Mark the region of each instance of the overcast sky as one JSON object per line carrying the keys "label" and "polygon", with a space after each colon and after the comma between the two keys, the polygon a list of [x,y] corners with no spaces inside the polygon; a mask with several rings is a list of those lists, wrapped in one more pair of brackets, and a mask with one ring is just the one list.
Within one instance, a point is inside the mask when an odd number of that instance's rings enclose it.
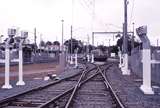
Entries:
{"label": "overcast sky", "polygon": [[[30,39],[33,40],[33,30],[36,26],[38,33],[38,41],[40,38],[40,34],[42,34],[42,39],[46,41],[48,40],[53,41],[57,40],[61,41],[61,19],[64,19],[64,38],[66,39],[70,38],[70,27],[73,23],[73,37],[80,39],[87,40],[87,35],[91,37],[91,30],[98,31],[120,31],[122,26],[123,20],[123,0],[95,0],[95,14],[94,23],[92,23],[93,4],[92,0],[74,0],[73,11],[73,17],[72,14],[72,0],[0,0],[0,34],[7,35],[7,28],[14,26],[26,30],[30,31]],[[132,29],[132,22],[135,22],[135,27],[142,25],[148,25],[148,35],[151,40],[152,44],[156,44],[156,39],[160,38],[160,21],[159,23],[160,16],[160,12],[159,8],[160,0],[129,0],[128,11],[128,16],[129,30]],[[104,36],[96,36],[96,40],[101,44],[109,39],[112,39],[112,36],[102,35]]]}

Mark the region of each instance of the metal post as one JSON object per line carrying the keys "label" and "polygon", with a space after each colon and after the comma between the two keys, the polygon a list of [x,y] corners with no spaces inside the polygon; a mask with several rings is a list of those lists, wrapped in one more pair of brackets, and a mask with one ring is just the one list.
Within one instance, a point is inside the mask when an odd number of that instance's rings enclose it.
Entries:
{"label": "metal post", "polygon": [[150,41],[147,35],[147,26],[142,26],[136,29],[137,33],[143,44],[141,45],[143,45],[142,56],[143,76],[143,83],[140,88],[144,93],[145,94],[154,94],[154,92],[151,85],[151,62],[152,64],[151,58],[151,54]]}
{"label": "metal post", "polygon": [[88,35],[88,40],[87,45],[88,43],[87,48],[87,61],[89,62],[90,61],[89,48],[89,37]]}
{"label": "metal post", "polygon": [[19,46],[19,56],[18,60],[19,66],[19,74],[18,79],[19,79],[17,83],[15,84],[17,85],[21,85],[19,86],[24,85],[25,85],[25,82],[23,80],[23,49],[22,45],[25,40],[28,36],[28,32],[24,31],[21,31],[21,34]]}
{"label": "metal post", "polygon": [[134,23],[132,23],[133,25],[133,31],[132,40],[131,43],[132,41],[131,45],[133,50],[134,46]]}
{"label": "metal post", "polygon": [[94,28],[94,24],[95,12],[95,0],[91,1],[93,2],[93,6],[92,15],[92,25],[91,30],[92,28],[91,32],[92,30],[92,44],[94,47],[94,36],[93,32]]}
{"label": "metal post", "polygon": [[73,46],[72,43],[73,45],[72,40],[72,32],[73,34],[72,28],[72,24],[71,26],[71,59],[70,64],[74,64],[73,63],[72,50],[73,50],[72,47]]}
{"label": "metal post", "polygon": [[65,64],[66,59],[65,61],[66,57],[65,59],[64,47],[63,43],[64,31],[64,26],[63,28],[64,24],[64,20],[62,18],[61,23],[62,21],[62,43],[61,48],[60,61],[60,71],[64,72],[62,71],[66,70],[64,69],[65,67],[66,62]]}
{"label": "metal post", "polygon": [[72,5],[71,3],[72,7],[72,11],[71,15],[72,13],[72,18],[71,31],[71,59],[70,64],[73,64],[73,61],[72,52],[73,54],[72,49],[73,51],[72,46],[72,41],[73,29],[73,23],[74,11],[74,0],[72,0]]}
{"label": "metal post", "polygon": [[10,75],[9,77],[10,67],[10,55],[9,46],[7,42],[6,41],[5,45],[6,43],[5,48],[6,46],[5,51],[5,83],[2,87],[2,88],[6,89],[10,89],[13,87],[11,86],[9,80],[10,82],[10,77],[9,79]]}
{"label": "metal post", "polygon": [[34,30],[34,39],[35,45],[37,45],[36,41],[37,37],[36,34],[37,36],[36,31],[36,27]]}
{"label": "metal post", "polygon": [[77,53],[79,51],[76,51],[75,56],[75,68],[79,67],[78,66],[78,64]]}
{"label": "metal post", "polygon": [[94,33],[92,31],[92,44],[94,47]]}
{"label": "metal post", "polygon": [[124,0],[124,53],[127,54],[128,52],[128,37],[127,33],[128,31],[127,26],[128,26],[127,13],[127,0]]}
{"label": "metal post", "polygon": [[63,28],[64,24],[64,20],[63,19],[61,20],[62,24],[62,45],[61,49],[62,47],[61,51],[62,49],[62,54],[64,54],[64,47],[63,43],[64,33],[64,26]]}
{"label": "metal post", "polygon": [[142,55],[143,69],[143,83],[140,88],[144,93],[145,94],[154,94],[154,92],[151,85],[151,50],[149,49],[143,49],[142,51]]}
{"label": "metal post", "polygon": [[91,63],[94,63],[94,54],[92,52],[92,56]]}
{"label": "metal post", "polygon": [[22,42],[20,42],[19,47],[19,61],[18,59],[19,63],[19,78],[18,76],[19,79],[17,83],[15,84],[18,85],[25,85],[25,82],[23,80],[23,53]]}
{"label": "metal post", "polygon": [[124,51],[123,49],[124,52],[123,53],[124,59],[123,57],[124,64],[125,65],[121,68],[123,76],[124,75],[130,75],[130,70],[128,68],[128,32],[127,28],[128,24],[127,19],[127,9],[128,1],[126,0],[124,0],[124,42],[123,40],[124,47],[123,45]]}

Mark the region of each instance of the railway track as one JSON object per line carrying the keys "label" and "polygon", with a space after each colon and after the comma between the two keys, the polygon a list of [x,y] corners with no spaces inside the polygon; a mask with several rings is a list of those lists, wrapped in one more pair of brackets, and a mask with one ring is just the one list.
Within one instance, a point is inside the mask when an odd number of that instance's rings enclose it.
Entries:
{"label": "railway track", "polygon": [[[46,85],[43,85],[28,91],[22,92],[24,93],[17,94],[13,96],[7,98],[1,101],[0,102],[0,108],[28,108],[37,107],[42,104],[46,102],[52,98],[60,94],[70,88],[74,86],[78,80],[81,74],[82,73],[80,73],[71,77],[63,79],[58,80],[50,83]],[[93,69],[96,68],[92,65],[86,65],[83,70]]]}
{"label": "railway track", "polygon": [[120,100],[112,88],[110,84],[105,75],[105,70],[109,69],[110,66],[112,66],[112,64],[110,64],[106,65],[106,69],[102,69],[105,68],[102,66],[103,68],[100,68],[100,66],[96,67],[98,68],[98,71],[96,73],[89,77],[83,80],[84,79],[80,79],[73,91],[72,94],[64,107],[65,108],[125,108],[125,107]]}
{"label": "railway track", "polygon": [[13,97],[7,99],[1,102],[0,103],[0,108],[125,108],[116,94],[113,90],[107,79],[105,74],[105,70],[110,69],[108,68],[112,66],[112,64],[107,64],[99,66],[91,64],[90,64],[80,73],[82,74],[78,74],[70,78],[67,78],[60,81],[57,81],[53,83],[27,92],[22,94],[17,95]]}

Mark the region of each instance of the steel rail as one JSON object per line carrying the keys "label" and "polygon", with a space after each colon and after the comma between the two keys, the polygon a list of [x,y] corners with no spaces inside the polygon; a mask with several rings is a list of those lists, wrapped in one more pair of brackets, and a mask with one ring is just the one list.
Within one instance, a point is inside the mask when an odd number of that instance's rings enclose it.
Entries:
{"label": "steel rail", "polygon": [[[55,97],[51,99],[45,103],[37,107],[38,108],[45,108],[55,101],[62,97],[71,92],[74,92],[72,91],[76,88],[74,87],[71,88],[65,91],[59,95],[58,95]],[[88,70],[83,70],[82,74],[80,78],[81,80],[84,76],[84,73],[95,70],[97,68],[95,67],[91,69],[87,71]],[[94,77],[92,76],[87,79]],[[84,83],[83,81],[82,83]],[[76,83],[76,85],[77,85],[77,84]],[[79,86],[79,85],[78,84],[78,86]]]}
{"label": "steel rail", "polygon": [[[51,105],[56,101],[62,97],[68,94],[68,93],[72,93],[71,94],[68,101],[67,102],[65,106],[65,108],[69,108],[72,101],[74,97],[76,92],[78,89],[79,88],[85,83],[97,75],[100,74],[105,78],[106,81],[104,82],[106,86],[108,85],[107,81],[106,83],[107,79],[103,73],[102,71],[102,75],[101,73],[102,69],[100,69],[100,67],[105,65],[107,64],[102,64],[104,65],[101,65],[97,67],[95,67],[87,71],[84,70],[82,73],[82,74],[77,84],[73,87],[65,91],[59,95],[55,97],[43,104],[36,108],[45,108],[49,106],[50,105]],[[96,72],[94,72],[96,73],[92,75],[82,81],[82,79],[85,75],[86,74],[91,71],[95,70],[97,68]],[[107,69],[113,64],[108,64],[110,65],[106,67],[108,68],[104,68]],[[95,63],[94,66],[96,66]],[[103,70],[104,72],[104,69]]]}
{"label": "steel rail", "polygon": [[[65,108],[69,108],[70,105],[76,93],[76,92],[78,89],[84,83],[85,83],[92,78],[97,75],[98,69],[96,70],[96,73],[92,75],[91,76],[83,81],[82,81],[82,77],[79,79],[78,83],[76,85],[66,105]],[[83,76],[86,74],[84,73]],[[81,81],[82,81],[82,82]]]}
{"label": "steel rail", "polygon": [[[74,87],[70,88],[69,90],[67,90],[59,95],[53,98],[47,102],[43,104],[36,108],[45,108],[57,100],[69,93],[74,92],[72,91],[76,88]],[[83,81],[79,84],[78,84],[75,86],[79,88],[82,84],[83,84],[98,74],[100,73],[97,72],[96,74],[92,75],[88,78]],[[87,71],[92,71],[97,68],[95,67],[89,70]],[[82,80],[82,77],[81,78]],[[71,93],[71,95],[72,95],[72,94]],[[67,105],[67,104],[66,103],[66,105]]]}
{"label": "steel rail", "polygon": [[[0,101],[0,107],[7,103],[11,103],[9,102],[16,100],[16,98],[27,94],[30,93],[44,89],[50,86],[52,86],[61,82],[70,78],[72,78],[76,76],[77,76],[83,72],[80,72],[72,76],[65,78],[52,82],[50,82],[46,84],[44,84],[40,86],[34,88],[30,90],[27,90],[18,94],[14,95],[11,96],[4,99]],[[82,70],[80,71],[82,71],[86,70],[84,69]]]}
{"label": "steel rail", "polygon": [[[107,79],[105,75],[101,69],[100,68],[100,72],[105,81],[104,80],[104,84],[105,84],[108,89],[109,87],[110,92],[114,98],[116,102],[117,103],[119,108],[126,108],[122,102],[119,98],[116,93],[113,89],[111,85]],[[109,67],[109,66],[106,68],[107,70]],[[111,63],[110,67],[111,65],[112,65]],[[105,70],[104,69],[104,71],[105,71]]]}
{"label": "steel rail", "polygon": [[[73,99],[74,95],[75,95],[77,90],[79,90],[77,89],[81,87],[81,85],[82,85],[88,81],[92,78],[99,74],[99,72],[97,71],[101,70],[100,67],[105,65],[107,64],[105,64],[98,66],[92,63],[94,65],[98,68],[97,69],[96,73],[92,75],[88,78],[81,82],[80,83],[81,79],[79,81],[72,92],[72,94],[69,99],[65,107],[65,108],[69,108],[70,105]],[[109,64],[108,69],[110,66]]]}
{"label": "steel rail", "polygon": [[75,94],[75,93],[77,90],[80,82],[84,76],[86,72],[84,71],[81,76],[76,85],[74,88],[74,89],[65,107],[66,108],[68,108]]}

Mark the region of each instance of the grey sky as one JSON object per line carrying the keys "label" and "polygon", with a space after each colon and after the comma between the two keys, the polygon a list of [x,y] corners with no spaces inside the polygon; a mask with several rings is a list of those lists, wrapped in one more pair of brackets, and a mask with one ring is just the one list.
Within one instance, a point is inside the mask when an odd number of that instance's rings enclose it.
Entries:
{"label": "grey sky", "polygon": [[[42,38],[46,41],[49,40],[56,40],[56,38],[61,41],[61,21],[62,17],[65,21],[64,23],[65,29],[65,37],[67,40],[70,36],[70,26],[72,22],[72,0],[0,0],[0,34],[7,34],[7,28],[13,26],[20,27],[20,29],[24,29],[30,31],[30,38],[34,39],[33,38],[33,31],[34,27],[37,27],[38,35],[43,34]],[[159,24],[160,14],[159,8],[160,0],[129,0],[129,4],[128,7],[129,11],[128,15],[129,25],[129,29],[133,28],[130,22],[135,22],[135,27],[142,25],[148,25],[148,31],[149,31],[148,35],[152,42],[152,44],[155,43],[157,38],[159,38],[160,33],[159,32],[159,28],[160,22]],[[96,0],[95,13],[94,28],[93,26],[94,31],[114,31],[114,30],[118,31],[122,27],[123,19],[123,0]],[[87,35],[91,36],[90,35],[91,29],[92,10],[93,8],[91,4],[93,0],[74,0],[73,24],[74,30],[74,37],[87,40]],[[101,41],[107,40],[107,38],[103,36],[97,36],[97,40],[101,43]],[[134,1],[133,16],[131,19],[131,12]]]}

